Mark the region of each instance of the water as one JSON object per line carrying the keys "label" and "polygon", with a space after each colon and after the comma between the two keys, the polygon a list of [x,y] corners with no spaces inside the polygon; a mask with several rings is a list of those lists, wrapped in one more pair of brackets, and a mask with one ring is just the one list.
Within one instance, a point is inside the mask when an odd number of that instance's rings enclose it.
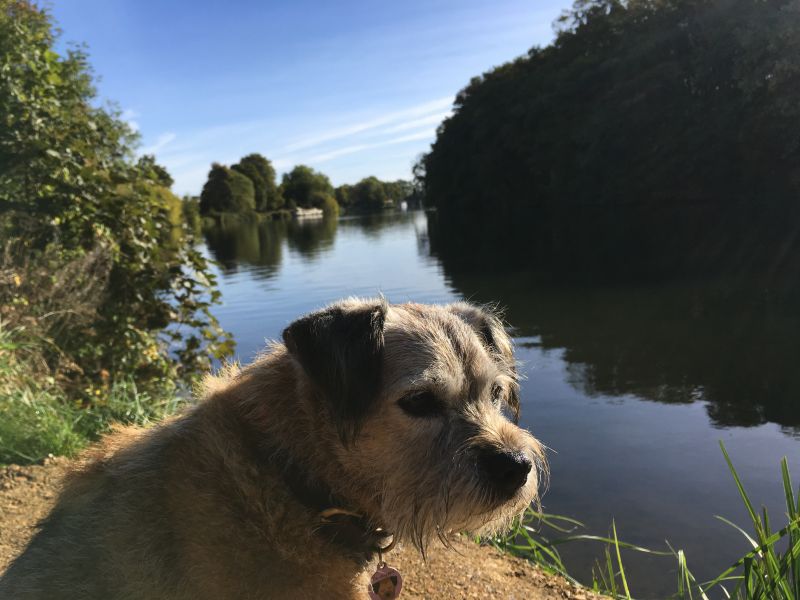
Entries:
{"label": "water", "polygon": [[[304,223],[287,222],[229,225],[206,234],[207,252],[220,263],[219,280],[224,304],[215,310],[223,327],[235,335],[238,357],[246,363],[297,316],[344,296],[384,294],[390,301],[446,302],[464,298],[482,302],[494,301],[507,308],[507,319],[514,328],[518,359],[522,362],[522,422],[550,448],[551,484],[542,501],[547,512],[572,516],[586,523],[586,532],[607,536],[613,518],[622,540],[654,549],[665,549],[664,539],[686,551],[690,566],[701,581],[717,575],[750,548],[740,534],[714,517],[720,515],[744,525],[748,521],[717,443],[723,439],[756,505],[765,505],[777,521],[784,513],[778,461],[786,455],[797,481],[800,477],[800,303],[792,293],[727,282],[573,286],[545,283],[529,274],[470,268],[469,261],[442,260],[432,252],[426,213],[410,212]],[[676,590],[673,560],[627,553],[624,557],[638,597],[660,598]],[[569,569],[587,582],[593,562],[602,552],[601,545],[582,543],[562,547]]]}

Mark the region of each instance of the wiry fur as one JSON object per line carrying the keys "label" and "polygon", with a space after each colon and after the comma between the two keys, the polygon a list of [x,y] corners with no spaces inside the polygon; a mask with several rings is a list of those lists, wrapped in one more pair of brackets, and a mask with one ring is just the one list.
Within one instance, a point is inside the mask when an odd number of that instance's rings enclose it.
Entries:
{"label": "wiry fur", "polygon": [[[518,410],[518,385],[511,344],[497,316],[464,302],[448,306],[388,305],[383,301],[351,299],[334,305],[335,320],[325,310],[305,318],[304,325],[287,327],[288,346],[275,342],[249,367],[231,367],[207,381],[202,399],[190,412],[150,430],[120,429],[88,452],[71,473],[56,506],[26,550],[0,580],[0,599],[125,599],[318,598],[361,598],[365,596],[364,565],[316,532],[316,516],[294,496],[270,453],[254,452],[254,445],[291,456],[293,468],[309,480],[326,486],[352,510],[423,551],[437,536],[445,542],[450,531],[496,532],[537,499],[537,487],[546,467],[541,444],[503,415],[503,404],[513,413]],[[522,453],[536,466],[512,498],[499,499],[483,481],[475,452],[483,447]],[[445,414],[427,419],[407,415],[397,401],[415,390],[433,390],[446,407]],[[325,349],[341,368],[330,369],[302,347],[304,336],[329,336],[338,331]],[[364,348],[337,348],[355,342],[358,333],[341,326],[365,310],[372,316],[358,320],[373,328]],[[341,410],[342,391],[375,380],[377,388],[361,385],[358,411]],[[380,369],[379,378],[358,372],[364,353],[380,352],[364,362]],[[336,342],[344,334],[354,339]],[[503,390],[494,400],[492,390]]]}

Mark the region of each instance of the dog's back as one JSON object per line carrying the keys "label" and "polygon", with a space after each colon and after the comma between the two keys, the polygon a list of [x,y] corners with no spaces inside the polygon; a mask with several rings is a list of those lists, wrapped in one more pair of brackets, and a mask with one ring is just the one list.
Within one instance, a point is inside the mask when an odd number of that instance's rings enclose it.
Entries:
{"label": "dog's back", "polygon": [[152,433],[131,428],[119,430],[87,453],[65,480],[64,489],[50,515],[39,524],[39,530],[24,553],[14,561],[0,580],[0,599],[53,598],[141,598],[149,586],[159,598],[172,597],[163,593],[173,589],[176,595],[181,585],[164,557],[168,555],[175,542],[163,491],[164,450],[174,436],[167,425]]}

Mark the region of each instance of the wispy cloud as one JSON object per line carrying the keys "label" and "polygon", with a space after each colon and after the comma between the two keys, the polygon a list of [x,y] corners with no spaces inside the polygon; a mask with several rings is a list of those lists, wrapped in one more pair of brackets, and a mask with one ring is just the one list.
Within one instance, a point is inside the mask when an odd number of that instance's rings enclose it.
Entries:
{"label": "wispy cloud", "polygon": [[144,154],[156,154],[167,146],[177,138],[176,134],[172,132],[166,132],[160,135],[159,135],[155,143],[149,146],[142,148],[141,152]]}
{"label": "wispy cloud", "polygon": [[309,148],[365,132],[406,119],[414,119],[433,112],[441,113],[442,108],[449,108],[452,103],[452,98],[448,96],[398,111],[394,112],[339,128],[333,129],[311,137],[291,143],[284,148],[288,153]]}
{"label": "wispy cloud", "polygon": [[440,112],[434,114],[417,119],[398,124],[382,130],[378,133],[384,134],[395,133],[408,130],[427,125],[437,125],[452,114],[451,110]]}
{"label": "wispy cloud", "polygon": [[[211,163],[232,164],[248,152],[260,152],[269,158],[279,173],[299,164],[307,164],[317,167],[344,157],[361,153],[366,164],[375,160],[367,152],[384,147],[431,139],[435,136],[435,127],[451,113],[452,99],[448,97],[433,100],[362,119],[355,118],[341,127],[326,129],[325,122],[317,120],[316,125],[320,133],[299,139],[290,137],[280,121],[273,118],[216,124],[206,128],[183,132],[165,132],[158,136],[152,144],[142,149],[143,153],[157,154],[158,160],[168,168],[175,180],[175,189],[181,193],[197,193],[202,186]],[[420,149],[408,150],[409,161]]]}
{"label": "wispy cloud", "polygon": [[324,162],[346,155],[352,154],[366,150],[392,145],[432,138],[436,132],[430,128],[424,130],[416,133],[367,144],[361,144],[349,146],[328,152],[308,157],[307,161],[313,164]]}

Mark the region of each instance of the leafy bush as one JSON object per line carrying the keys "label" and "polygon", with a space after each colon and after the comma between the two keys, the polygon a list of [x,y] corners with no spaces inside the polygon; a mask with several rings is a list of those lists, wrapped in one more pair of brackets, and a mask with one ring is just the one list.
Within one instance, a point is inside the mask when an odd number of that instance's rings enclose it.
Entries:
{"label": "leafy bush", "polygon": [[[150,157],[135,157],[137,139],[114,107],[98,107],[86,55],[80,48],[57,54],[51,18],[46,11],[24,0],[0,0],[0,175],[0,235],[6,242],[0,250],[0,321],[36,343],[42,372],[52,378],[59,393],[46,389],[36,398],[56,397],[87,410],[99,405],[95,389],[133,379],[142,393],[158,397],[174,392],[177,383],[188,383],[209,366],[211,358],[230,352],[230,341],[208,310],[218,297],[206,259],[186,241],[181,202],[169,191],[170,175]],[[25,402],[12,402],[17,418]],[[40,412],[55,418],[60,411]],[[4,402],[16,394],[7,389]]]}

